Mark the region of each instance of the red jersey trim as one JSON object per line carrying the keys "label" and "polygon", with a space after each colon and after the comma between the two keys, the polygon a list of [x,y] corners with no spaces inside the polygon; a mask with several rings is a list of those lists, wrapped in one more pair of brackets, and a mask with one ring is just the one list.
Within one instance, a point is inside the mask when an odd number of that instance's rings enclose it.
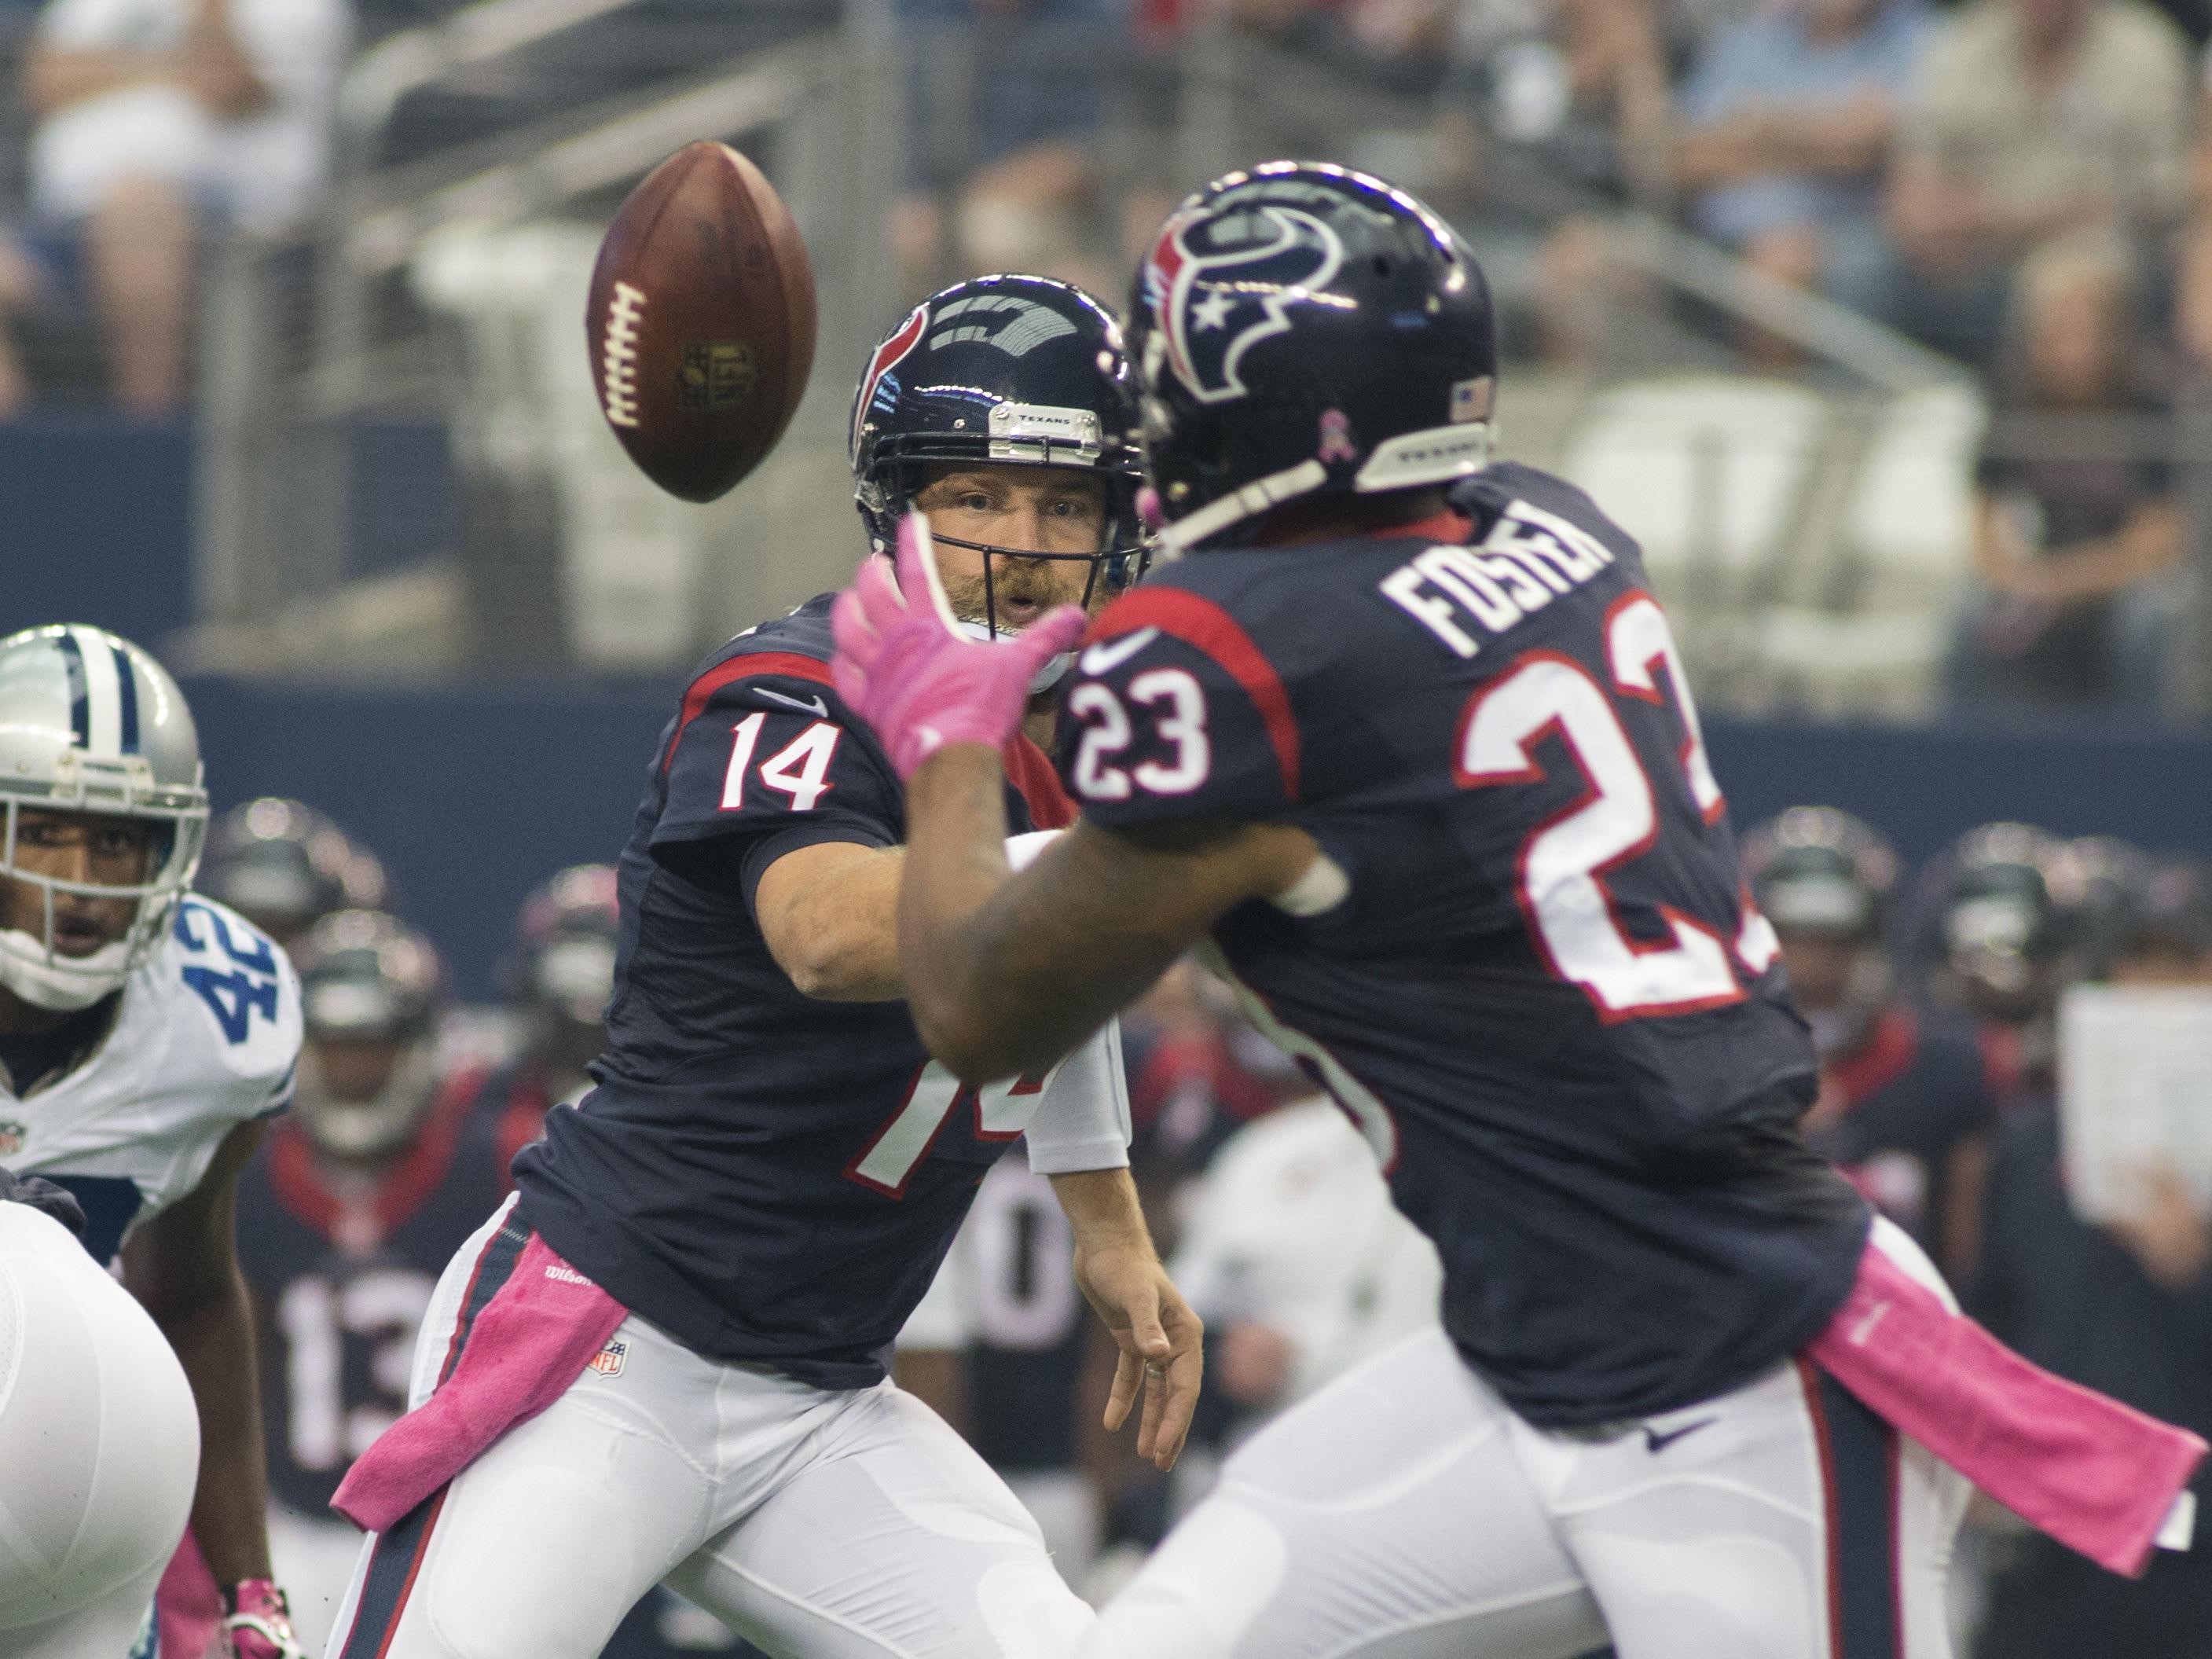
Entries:
{"label": "red jersey trim", "polygon": [[1893,1005],[1878,1018],[1869,1039],[1861,1048],[1831,1067],[1831,1080],[1844,1099],[1847,1109],[1856,1106],[1905,1076],[1918,1053],[1918,1024],[1906,1009]]}
{"label": "red jersey trim", "polygon": [[1473,520],[1467,516],[1448,508],[1414,522],[1367,532],[1370,539],[1413,538],[1432,543],[1465,544],[1473,529]]}
{"label": "red jersey trim", "polygon": [[1006,745],[1002,756],[1006,775],[1026,804],[1032,825],[1036,830],[1063,829],[1075,823],[1078,809],[1063,787],[1050,759],[1025,734],[1017,732]]}
{"label": "red jersey trim", "polygon": [[833,684],[829,665],[796,653],[760,652],[740,654],[712,667],[697,678],[687,690],[678,723],[662,757],[659,769],[665,774],[685,728],[701,714],[716,692],[736,680],[757,675],[776,675],[805,679],[829,687]]}
{"label": "red jersey trim", "polygon": [[1111,605],[1093,626],[1089,641],[1112,639],[1151,626],[1203,652],[1238,683],[1258,709],[1275,752],[1286,798],[1296,800],[1300,790],[1301,743],[1289,696],[1278,673],[1243,628],[1217,603],[1186,590],[1170,587],[1139,587]]}
{"label": "red jersey trim", "polygon": [[[486,1078],[483,1071],[466,1071],[446,1083],[411,1145],[377,1186],[370,1207],[382,1237],[388,1238],[403,1226],[441,1187],[453,1166],[463,1126]],[[279,1202],[299,1221],[334,1243],[344,1203],[325,1182],[317,1170],[312,1143],[296,1117],[280,1121],[270,1136],[269,1176]]]}

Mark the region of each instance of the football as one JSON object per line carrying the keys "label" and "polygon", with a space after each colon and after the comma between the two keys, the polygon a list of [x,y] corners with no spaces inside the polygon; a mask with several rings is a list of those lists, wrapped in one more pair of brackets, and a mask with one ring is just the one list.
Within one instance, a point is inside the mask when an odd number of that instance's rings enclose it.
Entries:
{"label": "football", "polygon": [[774,448],[803,396],[816,343],[816,299],[811,264],[796,223],[775,191],[751,161],[725,144],[698,141],[660,164],[626,198],[608,229],[595,264],[586,321],[591,366],[602,412],[634,462],[659,485],[687,501],[712,501],[747,476]]}

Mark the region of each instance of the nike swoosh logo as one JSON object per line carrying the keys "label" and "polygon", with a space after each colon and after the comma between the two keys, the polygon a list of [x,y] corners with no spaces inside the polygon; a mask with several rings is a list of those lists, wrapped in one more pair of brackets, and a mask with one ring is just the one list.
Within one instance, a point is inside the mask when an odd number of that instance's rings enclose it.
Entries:
{"label": "nike swoosh logo", "polygon": [[798,699],[763,687],[752,687],[755,695],[778,702],[801,710],[812,713],[819,718],[827,719],[829,715],[826,702],[819,696],[806,700]]}
{"label": "nike swoosh logo", "polygon": [[1159,635],[1157,626],[1146,626],[1117,641],[1098,642],[1091,647],[1082,654],[1081,667],[1087,675],[1098,676],[1110,672],[1115,667],[1142,650]]}
{"label": "nike swoosh logo", "polygon": [[1852,1328],[1847,1334],[1847,1340],[1854,1346],[1863,1346],[1870,1338],[1875,1328],[1889,1311],[1892,1304],[1888,1300],[1884,1300],[1875,1304]]}
{"label": "nike swoosh logo", "polygon": [[1718,1421],[1717,1417],[1709,1417],[1662,1433],[1646,1425],[1644,1429],[1649,1452],[1656,1455],[1674,1443]]}

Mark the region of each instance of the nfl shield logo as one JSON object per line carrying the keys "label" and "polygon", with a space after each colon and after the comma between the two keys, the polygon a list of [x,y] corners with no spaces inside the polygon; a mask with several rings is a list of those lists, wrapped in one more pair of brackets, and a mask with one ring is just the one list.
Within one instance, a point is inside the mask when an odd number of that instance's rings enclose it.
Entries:
{"label": "nfl shield logo", "polygon": [[611,1376],[619,1375],[623,1368],[627,1348],[626,1342],[611,1339],[589,1362],[590,1368],[604,1376]]}
{"label": "nfl shield logo", "polygon": [[0,1120],[0,1158],[5,1158],[21,1152],[27,1139],[27,1127],[21,1122],[9,1120]]}

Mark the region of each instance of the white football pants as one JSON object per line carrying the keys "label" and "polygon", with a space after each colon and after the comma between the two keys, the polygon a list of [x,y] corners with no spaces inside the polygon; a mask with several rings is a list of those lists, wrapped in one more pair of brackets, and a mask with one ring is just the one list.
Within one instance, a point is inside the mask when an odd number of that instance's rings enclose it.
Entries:
{"label": "white football pants", "polygon": [[[662,1581],[779,1659],[1045,1659],[1076,1652],[1093,1615],[1055,1573],[1035,1522],[968,1443],[924,1405],[890,1384],[848,1392],[813,1388],[766,1370],[708,1360],[635,1316],[619,1327],[620,1368],[587,1369],[552,1407],[504,1436],[443,1492],[365,1547],[339,1617],[331,1659],[592,1659],[625,1613],[653,1585]],[[444,1364],[475,1265],[506,1221],[505,1207],[460,1250],[440,1282],[419,1336],[412,1399],[425,1399]]]}
{"label": "white football pants", "polygon": [[168,1343],[137,1301],[96,1264],[64,1227],[27,1206],[0,1202],[0,1659],[122,1659],[139,1633],[160,1578],[183,1534],[197,1482],[199,1443],[198,1419],[189,1383]]}
{"label": "white football pants", "polygon": [[[1737,1391],[1599,1436],[1542,1431],[1518,1419],[1432,1328],[1350,1370],[1265,1427],[1227,1460],[1221,1481],[1099,1615],[1084,1659],[1565,1659],[1611,1642],[1621,1659],[1948,1659],[1944,1572],[1969,1490],[1965,1480],[1873,1415],[1808,1361],[1790,1361]],[[1905,1236],[1883,1223],[1882,1246],[1926,1283],[1941,1282]]]}

